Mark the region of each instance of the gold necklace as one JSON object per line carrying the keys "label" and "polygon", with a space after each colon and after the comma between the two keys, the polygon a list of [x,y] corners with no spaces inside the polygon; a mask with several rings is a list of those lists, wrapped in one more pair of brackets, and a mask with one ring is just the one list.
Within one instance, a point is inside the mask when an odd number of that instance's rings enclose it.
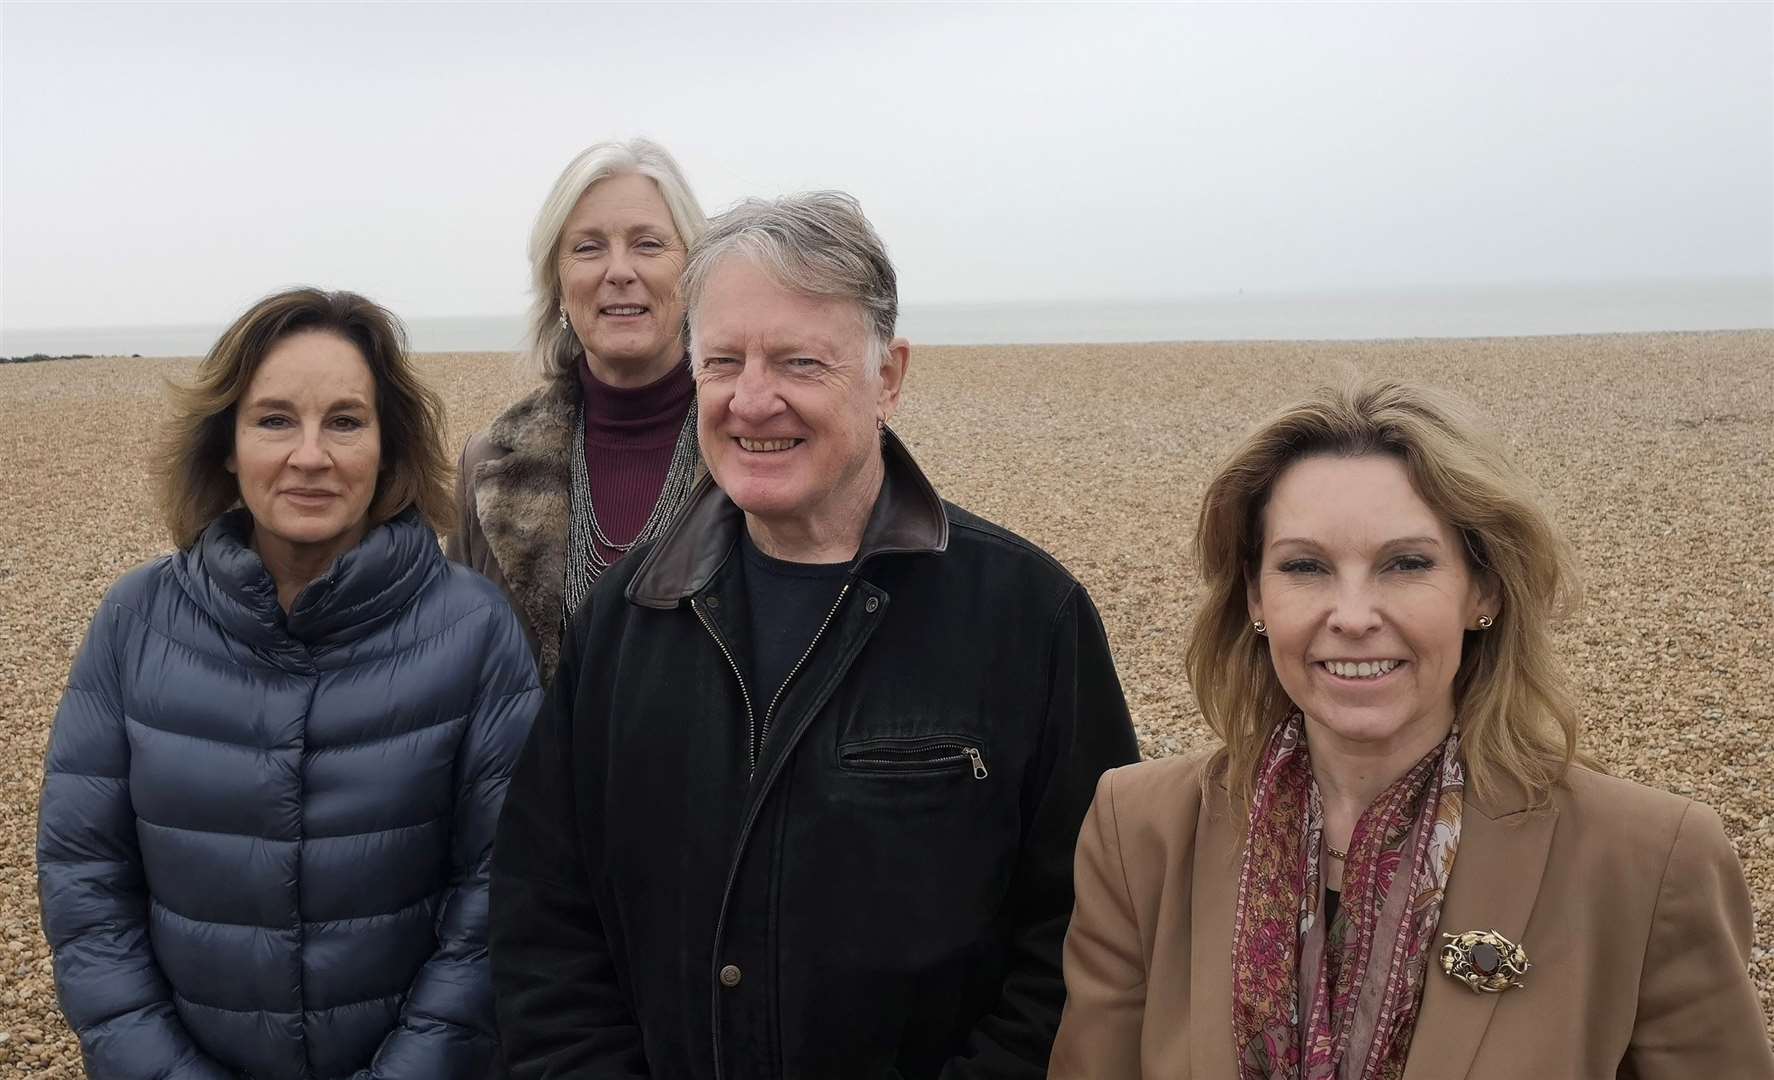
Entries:
{"label": "gold necklace", "polygon": [[1329,855],[1334,859],[1340,861],[1346,861],[1347,855],[1347,851],[1339,850],[1332,846],[1326,840],[1325,846]]}

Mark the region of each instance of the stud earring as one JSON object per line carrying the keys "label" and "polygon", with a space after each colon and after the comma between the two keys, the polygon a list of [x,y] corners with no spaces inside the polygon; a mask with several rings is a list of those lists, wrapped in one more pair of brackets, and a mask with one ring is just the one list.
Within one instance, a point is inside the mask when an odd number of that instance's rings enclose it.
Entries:
{"label": "stud earring", "polygon": [[1483,630],[1488,630],[1494,625],[1494,621],[1491,616],[1481,614],[1476,620],[1478,629]]}
{"label": "stud earring", "polygon": [[564,307],[564,302],[559,307],[558,322],[560,329],[564,331],[570,329],[570,323]]}
{"label": "stud earring", "polygon": [[877,416],[877,428],[878,432],[885,431],[886,427],[885,418]]}
{"label": "stud earring", "polygon": [[1259,636],[1266,635],[1267,630],[1265,622],[1261,620],[1255,620],[1252,624],[1253,629]]}

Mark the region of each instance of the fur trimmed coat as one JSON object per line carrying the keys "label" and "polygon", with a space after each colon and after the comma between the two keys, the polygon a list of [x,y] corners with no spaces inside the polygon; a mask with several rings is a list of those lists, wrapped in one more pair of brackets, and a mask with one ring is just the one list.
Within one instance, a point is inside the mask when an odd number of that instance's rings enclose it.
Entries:
{"label": "fur trimmed coat", "polygon": [[581,392],[573,378],[551,379],[507,408],[482,432],[470,438],[464,448],[457,475],[459,523],[446,542],[446,556],[483,574],[503,590],[524,628],[545,686],[549,684],[558,659],[570,510],[568,453]]}
{"label": "fur trimmed coat", "polygon": [[[459,463],[457,499],[460,521],[446,542],[446,556],[479,572],[501,587],[520,619],[538,664],[544,686],[549,685],[557,664],[564,619],[562,610],[570,516],[570,473],[568,457],[582,390],[571,375],[551,379],[508,407],[481,433],[469,438]],[[707,471],[698,460],[697,480]]]}

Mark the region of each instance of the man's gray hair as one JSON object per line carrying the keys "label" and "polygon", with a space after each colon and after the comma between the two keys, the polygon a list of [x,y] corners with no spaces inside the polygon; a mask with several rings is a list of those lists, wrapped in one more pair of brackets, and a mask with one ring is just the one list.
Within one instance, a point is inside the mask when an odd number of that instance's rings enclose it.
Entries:
{"label": "man's gray hair", "polygon": [[766,199],[748,198],[710,220],[708,229],[692,248],[680,285],[694,339],[697,310],[715,266],[730,255],[746,256],[784,288],[807,295],[851,300],[859,306],[869,341],[865,367],[870,378],[876,376],[895,333],[898,306],[896,273],[883,244],[855,198],[843,192],[819,191]]}
{"label": "man's gray hair", "polygon": [[664,147],[643,137],[622,141],[602,141],[583,150],[566,165],[545,198],[532,229],[528,249],[531,272],[531,306],[527,317],[524,351],[529,367],[546,379],[572,379],[584,350],[571,328],[559,325],[558,312],[563,301],[557,247],[568,218],[585,192],[600,181],[615,176],[634,174],[651,178],[658,187],[679,238],[687,248],[698,239],[707,221],[677,162]]}

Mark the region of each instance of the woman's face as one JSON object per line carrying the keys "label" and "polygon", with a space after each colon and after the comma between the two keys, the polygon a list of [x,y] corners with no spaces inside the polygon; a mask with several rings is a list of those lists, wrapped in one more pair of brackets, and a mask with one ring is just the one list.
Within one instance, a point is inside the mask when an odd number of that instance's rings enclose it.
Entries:
{"label": "woman's face", "polygon": [[262,549],[267,540],[298,550],[324,548],[337,554],[355,545],[367,530],[368,514],[376,489],[381,457],[375,379],[356,345],[330,331],[297,332],[273,345],[253,376],[236,410],[234,448],[225,465],[238,479],[242,499],[255,521],[254,544]]}
{"label": "woman's face", "polygon": [[677,291],[687,252],[656,183],[646,176],[627,174],[605,178],[587,189],[566,221],[556,249],[564,304],[573,330],[584,347],[594,376],[614,386],[639,386],[657,380],[682,358],[684,310]]}
{"label": "woman's face", "polygon": [[1306,457],[1287,468],[1276,481],[1262,519],[1260,565],[1248,581],[1249,616],[1266,624],[1270,657],[1283,689],[1308,719],[1309,738],[1327,738],[1344,750],[1364,756],[1420,756],[1447,735],[1454,719],[1453,683],[1461,661],[1464,638],[1481,614],[1496,615],[1495,589],[1471,572],[1462,538],[1417,495],[1402,464],[1390,455]]}

